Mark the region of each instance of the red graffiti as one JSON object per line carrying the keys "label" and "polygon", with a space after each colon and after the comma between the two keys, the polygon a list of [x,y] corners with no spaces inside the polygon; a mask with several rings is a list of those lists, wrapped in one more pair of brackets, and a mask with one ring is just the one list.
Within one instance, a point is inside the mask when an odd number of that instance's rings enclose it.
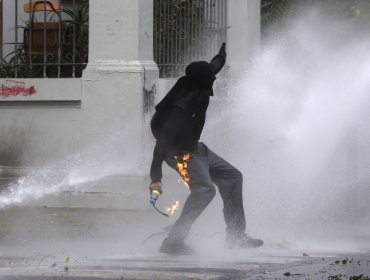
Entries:
{"label": "red graffiti", "polygon": [[20,95],[25,96],[30,96],[36,93],[37,91],[34,86],[27,87],[25,82],[23,81],[10,80],[6,80],[5,83],[1,84],[0,89],[0,96],[4,98],[12,96],[16,96]]}

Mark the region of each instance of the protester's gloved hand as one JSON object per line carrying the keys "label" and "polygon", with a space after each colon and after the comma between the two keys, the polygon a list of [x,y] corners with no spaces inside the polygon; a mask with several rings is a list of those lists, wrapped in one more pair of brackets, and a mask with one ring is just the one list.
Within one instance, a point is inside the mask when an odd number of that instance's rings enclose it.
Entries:
{"label": "protester's gloved hand", "polygon": [[162,186],[161,182],[155,182],[151,183],[149,187],[150,192],[150,196],[154,190],[158,191],[161,195],[162,193]]}
{"label": "protester's gloved hand", "polygon": [[220,49],[218,54],[214,57],[212,59],[210,63],[213,69],[214,75],[216,75],[223,67],[226,61],[226,44],[227,43],[223,42]]}
{"label": "protester's gloved hand", "polygon": [[225,50],[226,46],[226,42],[223,42],[221,47],[219,51],[219,54],[224,55],[226,58],[226,48]]}

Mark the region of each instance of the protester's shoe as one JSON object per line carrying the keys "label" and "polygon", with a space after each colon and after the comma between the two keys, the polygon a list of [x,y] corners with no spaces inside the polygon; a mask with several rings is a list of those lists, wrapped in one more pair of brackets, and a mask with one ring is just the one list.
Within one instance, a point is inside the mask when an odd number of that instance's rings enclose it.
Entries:
{"label": "protester's shoe", "polygon": [[194,254],[194,251],[182,241],[172,241],[167,238],[163,241],[163,242],[160,248],[160,253],[163,253],[171,255],[189,255]]}
{"label": "protester's shoe", "polygon": [[228,234],[226,237],[226,243],[225,241],[226,248],[231,249],[247,249],[260,247],[265,243],[260,239],[255,239],[248,236],[247,234],[243,233],[239,233],[237,234]]}

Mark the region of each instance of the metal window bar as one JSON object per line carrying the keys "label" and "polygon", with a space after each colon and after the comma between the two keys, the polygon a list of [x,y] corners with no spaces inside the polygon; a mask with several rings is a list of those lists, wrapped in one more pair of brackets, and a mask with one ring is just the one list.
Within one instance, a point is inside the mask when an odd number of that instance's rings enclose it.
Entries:
{"label": "metal window bar", "polygon": [[44,0],[44,11],[43,9],[44,15],[44,22],[43,27],[44,25],[43,40],[43,64],[44,62],[43,69],[43,76],[45,79],[46,75],[46,65],[47,61],[46,48],[46,23],[47,19],[46,14],[46,0]]}
{"label": "metal window bar", "polygon": [[[3,1],[0,1],[0,13],[1,17],[0,24],[0,30],[3,30],[3,23],[2,19],[3,11]],[[1,43],[0,48],[0,56],[1,60],[0,61],[2,60],[3,56],[3,48],[2,43]],[[0,32],[0,42],[2,42],[3,42],[3,32]]]}
{"label": "metal window bar", "polygon": [[[170,45],[169,60],[169,61],[173,61],[173,55],[174,49],[173,40],[169,40]],[[174,14],[174,10],[171,10],[170,17],[169,25],[171,26],[175,26],[173,24]],[[175,38],[175,31],[177,31],[173,28],[171,28],[170,36],[171,38]],[[170,66],[170,71],[171,75],[173,75],[174,67],[173,69],[173,65],[171,68]]]}
{"label": "metal window bar", "polygon": [[[167,6],[167,16],[166,25],[169,30],[168,35],[167,33],[168,38],[167,43],[167,50],[169,50],[169,52],[166,53],[166,61],[169,66],[170,61],[170,41],[169,39],[171,30],[170,27],[171,26],[170,23],[171,10],[170,1],[168,1]],[[170,72],[171,68],[170,65],[167,70]]]}
{"label": "metal window bar", "polygon": [[[178,55],[178,37],[179,39],[178,30],[178,19],[177,19],[179,11],[177,9],[176,12],[174,16],[174,22],[176,35],[175,38],[173,50],[174,54],[174,59],[177,59]],[[173,71],[172,75],[176,75],[174,74],[177,73],[178,70],[176,64],[173,69],[174,73]]]}
{"label": "metal window bar", "polygon": [[59,79],[61,75],[61,69],[60,62],[61,64],[62,44],[61,40],[62,30],[62,25],[61,4],[61,0],[58,1],[59,6],[58,13],[59,22],[58,27],[58,44],[57,48],[58,66],[58,73],[57,75]]}
{"label": "metal window bar", "polygon": [[[29,51],[29,58],[28,56],[29,62],[28,60],[30,71],[32,71],[32,56],[31,52],[32,38],[32,29],[30,29],[29,40],[28,53]],[[31,23],[32,19],[32,14],[33,13],[29,12],[29,23]],[[30,8],[32,4],[32,0],[29,0],[29,6]]]}
{"label": "metal window bar", "polygon": [[[76,64],[75,66],[76,58],[75,50],[76,48],[76,22],[73,22],[73,44],[72,61],[73,64],[72,69],[72,77],[75,78],[76,73]],[[76,2],[77,1],[73,0],[73,13],[74,19],[76,16]]]}
{"label": "metal window bar", "polygon": [[16,0],[15,3],[15,39],[15,44],[14,51],[15,55],[14,66],[14,74],[16,79],[18,75],[18,39],[18,0]]}
{"label": "metal window bar", "polygon": [[[21,7],[18,0],[14,0],[14,42],[3,42],[3,45],[10,44],[14,46],[11,51],[4,52],[3,57],[5,59],[0,62],[0,78],[57,77],[57,78],[66,77],[80,77],[83,69],[86,67],[87,63],[88,40],[87,35],[88,32],[84,31],[86,39],[75,38],[81,34],[76,31],[77,24],[85,24],[88,28],[88,20],[76,22],[75,18],[81,17],[81,10],[77,10],[80,4],[84,5],[88,5],[88,0],[74,0],[65,2],[73,6],[69,8],[70,12],[65,15],[66,10],[62,10],[63,0],[29,0],[24,3],[23,9],[28,15],[23,14],[19,12]],[[38,17],[43,23],[38,23],[39,28],[36,32],[32,25],[34,19],[34,11],[39,11]],[[58,23],[55,23],[55,29],[50,29],[48,24],[54,18],[53,13],[58,19]],[[19,37],[19,30],[22,28],[27,35],[23,34],[23,42]],[[88,8],[84,8],[85,15],[87,20],[88,14]],[[69,25],[67,34],[64,28],[67,22]],[[69,39],[68,45],[66,41],[66,34]],[[38,40],[39,48],[34,42]],[[50,35],[54,39],[50,43]],[[77,49],[79,52],[79,56],[77,60]],[[13,28],[12,31],[5,30],[5,32],[13,32]],[[35,54],[35,48],[39,54]],[[8,11],[3,11],[5,15]],[[62,20],[63,15],[66,20]],[[22,22],[27,22],[23,26]]]}
{"label": "metal window bar", "polygon": [[158,65],[160,70],[160,76],[166,78],[177,77],[183,74],[185,66],[190,62],[196,60],[206,60],[217,51],[219,46],[222,41],[226,40],[226,14],[227,0],[190,0],[186,1],[170,0],[154,0],[154,59]]}

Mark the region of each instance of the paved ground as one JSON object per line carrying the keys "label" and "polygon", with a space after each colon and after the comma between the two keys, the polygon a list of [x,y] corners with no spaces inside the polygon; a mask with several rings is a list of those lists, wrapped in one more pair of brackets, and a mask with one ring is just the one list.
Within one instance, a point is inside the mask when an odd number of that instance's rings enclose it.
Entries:
{"label": "paved ground", "polygon": [[[169,258],[165,256],[156,256],[98,259],[73,259],[69,264],[55,256],[46,256],[40,259],[16,258],[1,258],[0,269],[0,279],[9,280],[22,279],[26,280],[67,279],[91,280],[104,279],[159,279],[244,279],[328,279],[332,276],[340,274],[349,276],[370,275],[370,256],[366,255],[326,257],[304,257],[300,259],[294,258],[274,258],[270,257],[251,259],[243,262],[237,261],[213,261],[199,260],[196,256],[192,259],[188,257]],[[338,279],[349,279],[343,277]]]}
{"label": "paved ground", "polygon": [[160,244],[166,233],[166,228],[173,220],[161,218],[154,211],[138,212],[91,209],[74,209],[22,207],[2,210],[0,217],[0,280],[21,280],[74,279],[78,280],[121,279],[159,280],[166,279],[317,279],[326,279],[341,274],[348,277],[337,277],[332,280],[347,279],[351,276],[366,275],[370,276],[370,254],[368,250],[346,251],[304,252],[288,243],[277,244],[268,240],[263,248],[245,251],[230,251],[223,248],[223,233],[208,235],[201,231],[193,233],[190,238],[196,250],[195,256],[179,257],[171,257],[157,253]]}

